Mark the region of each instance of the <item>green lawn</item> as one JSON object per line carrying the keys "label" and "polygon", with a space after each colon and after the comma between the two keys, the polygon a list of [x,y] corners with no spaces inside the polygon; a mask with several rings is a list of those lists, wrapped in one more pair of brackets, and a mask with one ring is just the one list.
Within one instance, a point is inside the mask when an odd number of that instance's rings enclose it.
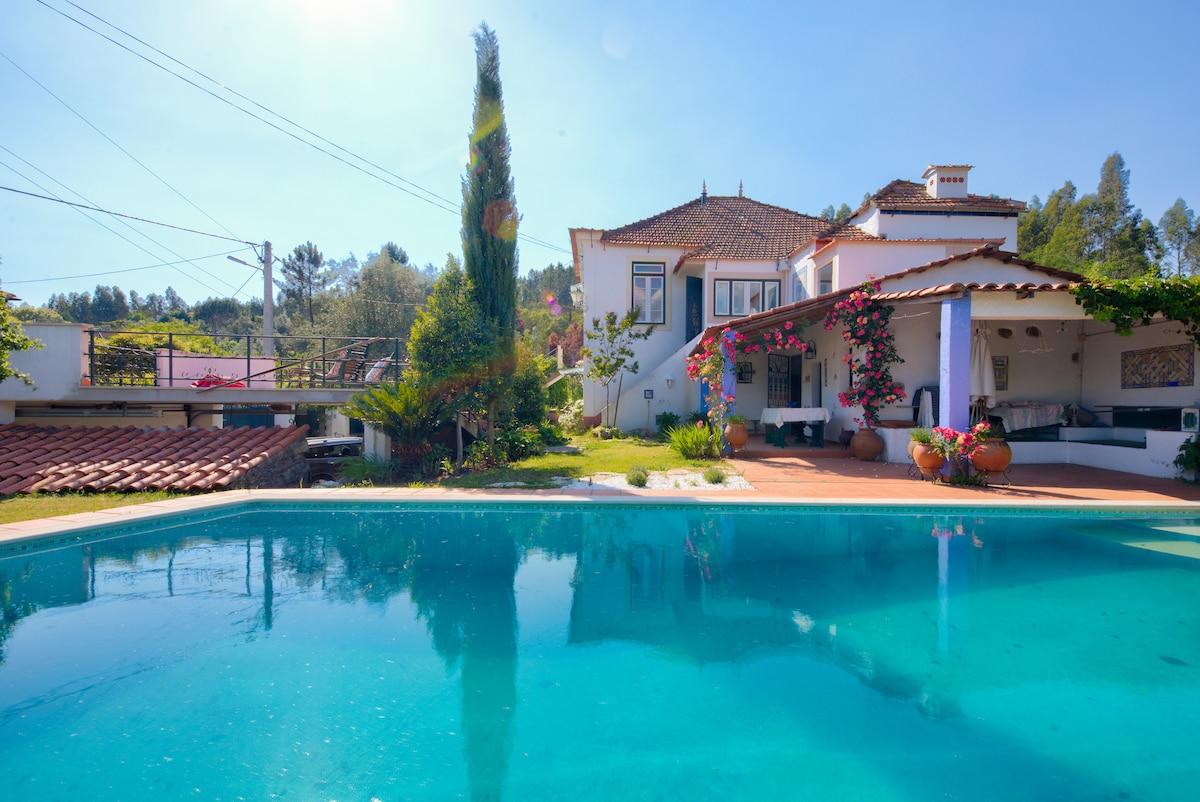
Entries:
{"label": "green lawn", "polygon": [[17,495],[0,498],[0,524],[86,512],[92,512],[112,508],[175,498],[178,494],[159,491],[136,493],[82,493]]}
{"label": "green lawn", "polygon": [[570,444],[580,449],[580,454],[547,454],[487,471],[443,480],[440,485],[450,487],[477,488],[504,482],[521,482],[530,487],[539,488],[554,487],[553,477],[567,477],[578,479],[598,473],[613,473],[624,474],[634,467],[641,467],[649,471],[664,471],[676,468],[691,468],[700,471],[714,464],[724,465],[730,472],[735,469],[723,463],[699,460],[686,460],[660,442],[632,438],[603,440],[587,435],[573,437]]}

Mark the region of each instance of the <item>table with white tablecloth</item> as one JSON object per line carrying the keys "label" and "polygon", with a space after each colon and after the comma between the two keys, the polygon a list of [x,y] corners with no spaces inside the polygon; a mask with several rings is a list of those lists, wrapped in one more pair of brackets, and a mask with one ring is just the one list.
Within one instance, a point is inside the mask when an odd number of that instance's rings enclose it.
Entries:
{"label": "table with white tablecloth", "polygon": [[[797,423],[806,423],[812,429],[811,444],[815,447],[824,447],[824,428],[830,417],[828,410],[824,408],[767,407],[762,410],[760,421],[766,426],[775,426],[774,435],[769,430],[766,436],[767,442],[782,447],[786,446],[784,424]],[[798,438],[797,443],[803,443],[805,439],[802,433]]]}
{"label": "table with white tablecloth", "polygon": [[1060,424],[1064,411],[1064,406],[1060,404],[1041,402],[1018,403],[1004,404],[989,409],[986,414],[1003,419],[1006,432],[1012,432],[1022,429],[1033,428]]}

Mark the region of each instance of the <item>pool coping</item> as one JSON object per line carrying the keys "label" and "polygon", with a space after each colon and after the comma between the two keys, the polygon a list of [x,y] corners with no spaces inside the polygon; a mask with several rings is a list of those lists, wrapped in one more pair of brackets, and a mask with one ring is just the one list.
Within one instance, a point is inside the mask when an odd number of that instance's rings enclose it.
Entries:
{"label": "pool coping", "polygon": [[363,501],[410,502],[424,504],[458,504],[555,503],[565,507],[660,504],[667,506],[762,506],[827,507],[831,506],[984,509],[1147,511],[1177,511],[1200,512],[1200,505],[1191,500],[1058,500],[1001,498],[975,499],[935,499],[836,497],[809,499],[740,492],[634,491],[612,490],[496,490],[398,487],[390,488],[265,489],[234,490],[0,525],[0,545],[115,527],[122,527],[206,511],[234,511],[239,507],[265,503],[301,503],[317,505]]}

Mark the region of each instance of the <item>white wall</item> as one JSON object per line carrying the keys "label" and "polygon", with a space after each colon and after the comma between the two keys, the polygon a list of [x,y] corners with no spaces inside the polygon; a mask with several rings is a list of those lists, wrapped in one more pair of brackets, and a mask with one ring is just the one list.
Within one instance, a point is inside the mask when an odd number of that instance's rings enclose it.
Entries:
{"label": "white wall", "polygon": [[55,323],[24,323],[22,327],[26,335],[42,343],[42,348],[10,353],[10,364],[18,371],[29,374],[35,383],[34,387],[28,387],[18,379],[7,379],[0,383],[0,401],[44,401],[48,403],[67,397],[79,387],[81,379],[87,372],[87,327],[79,324]]}
{"label": "white wall", "polygon": [[1146,327],[1138,327],[1133,337],[1122,337],[1106,331],[1112,326],[1091,323],[1086,330],[1097,333],[1085,337],[1080,344],[1086,369],[1083,380],[1083,394],[1089,403],[1096,405],[1145,406],[1196,406],[1200,399],[1200,388],[1195,384],[1173,387],[1121,389],[1121,364],[1123,352],[1182,344],[1193,345],[1193,366],[1197,364],[1194,344],[1186,334],[1181,333],[1182,325],[1174,322]]}
{"label": "white wall", "polygon": [[1003,242],[1006,250],[1017,250],[1017,216],[1007,217],[996,215],[940,215],[891,213],[884,210],[872,221],[875,228],[871,233],[890,239],[929,238],[985,238]]}
{"label": "white wall", "polygon": [[[837,244],[834,277],[834,289],[841,289],[856,286],[871,277],[878,277],[899,272],[945,258],[964,249],[971,249],[969,245],[956,246],[952,244],[940,243],[865,242],[848,241]],[[817,263],[822,265],[827,261],[818,258]]]}
{"label": "white wall", "polygon": [[[684,345],[686,300],[683,277],[672,272],[683,250],[676,248],[653,248],[622,246],[601,246],[598,236],[592,241],[584,234],[576,241],[581,279],[586,293],[584,319],[585,346],[593,343],[586,336],[592,329],[593,320],[602,319],[608,311],[622,316],[629,310],[632,300],[631,264],[635,261],[662,262],[665,267],[665,323],[656,326],[649,340],[634,342],[633,347],[641,371],[651,371]],[[589,416],[602,413],[605,405],[605,388],[584,377],[583,386],[584,412]],[[687,381],[682,362],[674,368],[676,380]],[[614,382],[608,403],[615,403],[617,387]],[[630,384],[628,375],[625,380],[625,390],[629,389]]]}

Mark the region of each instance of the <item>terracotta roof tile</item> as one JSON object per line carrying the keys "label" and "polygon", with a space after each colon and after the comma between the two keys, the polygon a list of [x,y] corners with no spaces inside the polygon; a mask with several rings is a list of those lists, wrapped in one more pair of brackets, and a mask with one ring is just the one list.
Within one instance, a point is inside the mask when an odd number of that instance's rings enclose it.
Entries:
{"label": "terracotta roof tile", "polygon": [[887,185],[872,196],[868,201],[881,209],[920,208],[936,209],[967,208],[974,210],[1019,213],[1025,209],[1025,203],[1004,198],[968,194],[965,198],[935,198],[929,195],[924,184],[898,179]]}
{"label": "terracotta roof tile", "polygon": [[32,425],[8,424],[0,427],[0,496],[21,492],[58,492],[64,490],[110,491],[157,490],[193,491],[229,486],[255,467],[303,439],[308,427],[267,427],[228,429],[145,429],[137,427],[45,427]]}
{"label": "terracotta roof tile", "polygon": [[[998,283],[952,282],[903,291],[880,292],[876,297],[881,300],[893,302],[914,299],[928,299],[969,291],[992,292],[1010,291],[1031,293],[1041,291],[1067,292],[1076,284],[1087,281],[1086,277],[1075,273],[1044,266],[1020,258],[1014,253],[987,246],[877,278],[882,282],[919,273],[954,262],[980,257],[1018,265],[1040,274],[1039,281]],[[775,328],[789,320],[819,321],[840,300],[856,290],[857,286],[843,288],[836,291],[709,327],[700,337],[699,342],[717,335],[727,327],[748,335]],[[700,347],[699,343],[691,353],[697,353]],[[1059,280],[1045,282],[1046,277]]]}
{"label": "terracotta roof tile", "polygon": [[856,227],[806,215],[739,196],[706,196],[646,219],[602,233],[601,241],[606,243],[680,247],[688,249],[684,259],[783,259],[814,238],[835,235],[844,238],[873,238]]}

